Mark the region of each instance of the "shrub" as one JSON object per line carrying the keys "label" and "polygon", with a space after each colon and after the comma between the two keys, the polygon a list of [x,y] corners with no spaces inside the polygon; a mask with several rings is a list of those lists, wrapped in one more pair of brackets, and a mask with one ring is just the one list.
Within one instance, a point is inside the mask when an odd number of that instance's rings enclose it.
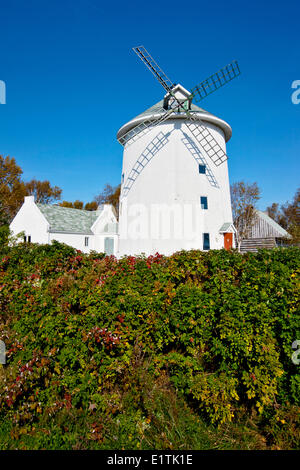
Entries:
{"label": "shrub", "polygon": [[[172,256],[126,257],[118,260],[111,256],[93,253],[86,255],[70,247],[56,242],[52,245],[20,244],[0,251],[0,304],[1,310],[0,339],[5,341],[7,349],[7,366],[2,366],[0,390],[0,432],[3,448],[38,448],[109,448],[115,442],[115,448],[145,448],[155,441],[154,430],[161,429],[157,416],[158,402],[166,400],[184,404],[195,419],[177,419],[182,429],[214,425],[223,426],[231,422],[236,426],[242,413],[256,417],[262,431],[274,431],[272,446],[277,438],[283,443],[282,432],[276,431],[277,419],[281,412],[294,414],[299,408],[299,367],[291,361],[291,343],[300,337],[299,306],[299,268],[300,250],[295,248],[267,250],[242,255],[234,251],[183,251]],[[157,434],[157,444],[172,448],[176,439],[170,430],[170,438],[163,440]],[[157,386],[161,377],[165,377],[169,392]],[[186,441],[189,446],[197,441]],[[211,442],[207,434],[206,445]]]}

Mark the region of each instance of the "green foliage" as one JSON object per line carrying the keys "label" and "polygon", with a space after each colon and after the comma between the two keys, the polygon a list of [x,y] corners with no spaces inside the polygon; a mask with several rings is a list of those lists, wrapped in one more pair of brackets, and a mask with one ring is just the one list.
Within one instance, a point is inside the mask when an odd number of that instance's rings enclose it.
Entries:
{"label": "green foliage", "polygon": [[8,244],[10,234],[10,230],[8,225],[4,225],[0,226],[0,246],[4,246]]}
{"label": "green foliage", "polygon": [[[295,416],[300,404],[299,367],[291,362],[292,342],[300,337],[299,304],[299,270],[300,250],[296,248],[263,250],[258,253],[242,255],[234,251],[181,252],[169,257],[162,256],[114,258],[95,253],[85,255],[70,247],[55,242],[51,245],[22,244],[0,250],[0,302],[1,314],[0,337],[7,346],[7,364],[0,369],[0,448],[143,448],[237,448],[289,447],[284,435],[284,416]],[[248,443],[236,443],[236,436],[241,434],[249,436]],[[296,448],[300,441],[295,434],[289,446]],[[240,430],[242,419],[251,419],[251,426],[246,425]],[[216,444],[215,436],[220,436],[221,444]]]}

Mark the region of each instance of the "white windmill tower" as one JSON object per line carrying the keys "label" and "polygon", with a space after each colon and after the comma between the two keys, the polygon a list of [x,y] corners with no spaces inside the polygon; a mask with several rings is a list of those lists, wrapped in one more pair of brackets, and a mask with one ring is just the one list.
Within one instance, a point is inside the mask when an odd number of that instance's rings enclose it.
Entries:
{"label": "white windmill tower", "polygon": [[133,49],[162,85],[166,92],[164,99],[121,127],[117,135],[118,140],[124,147],[119,218],[119,256],[144,253],[147,255],[157,253],[169,254],[184,249],[213,249],[228,248],[232,246],[234,229],[232,218],[226,148],[226,143],[232,135],[231,127],[226,122],[193,104],[192,99],[198,102],[239,75],[240,71],[236,61],[228,65],[195,87],[190,92],[180,85],[173,84],[142,45]]}

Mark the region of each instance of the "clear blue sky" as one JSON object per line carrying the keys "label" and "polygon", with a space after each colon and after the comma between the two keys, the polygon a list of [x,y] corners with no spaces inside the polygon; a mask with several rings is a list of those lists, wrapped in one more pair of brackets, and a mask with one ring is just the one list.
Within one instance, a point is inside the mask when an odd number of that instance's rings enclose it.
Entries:
{"label": "clear blue sky", "polygon": [[0,105],[0,154],[14,156],[24,172],[24,179],[49,179],[52,184],[62,187],[64,199],[90,201],[101,190],[106,182],[116,185],[121,181],[122,148],[116,139],[116,131],[127,121],[161,99],[164,91],[130,48],[142,44],[147,48],[173,81],[189,89],[234,59],[239,61],[242,75],[201,103],[202,107],[228,121],[233,129],[233,136],[228,145],[230,182],[241,180],[258,183],[263,194],[259,206],[262,210],[270,203],[291,200],[299,184],[300,106],[292,103],[292,82],[300,79],[300,49],[299,45],[300,13],[299,1],[191,1],[187,2],[135,1],[126,2],[87,0],[12,0],[6,1],[0,0],[1,24],[0,77],[7,85],[7,105]]}

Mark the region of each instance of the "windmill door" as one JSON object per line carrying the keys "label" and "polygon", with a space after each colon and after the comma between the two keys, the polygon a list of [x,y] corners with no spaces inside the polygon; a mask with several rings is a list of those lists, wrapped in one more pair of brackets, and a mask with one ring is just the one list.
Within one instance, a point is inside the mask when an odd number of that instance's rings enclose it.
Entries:
{"label": "windmill door", "polygon": [[233,244],[233,233],[224,233],[224,247],[226,250],[230,250],[232,248]]}
{"label": "windmill door", "polygon": [[114,238],[108,238],[106,237],[104,241],[104,250],[107,255],[113,255],[114,253]]}

